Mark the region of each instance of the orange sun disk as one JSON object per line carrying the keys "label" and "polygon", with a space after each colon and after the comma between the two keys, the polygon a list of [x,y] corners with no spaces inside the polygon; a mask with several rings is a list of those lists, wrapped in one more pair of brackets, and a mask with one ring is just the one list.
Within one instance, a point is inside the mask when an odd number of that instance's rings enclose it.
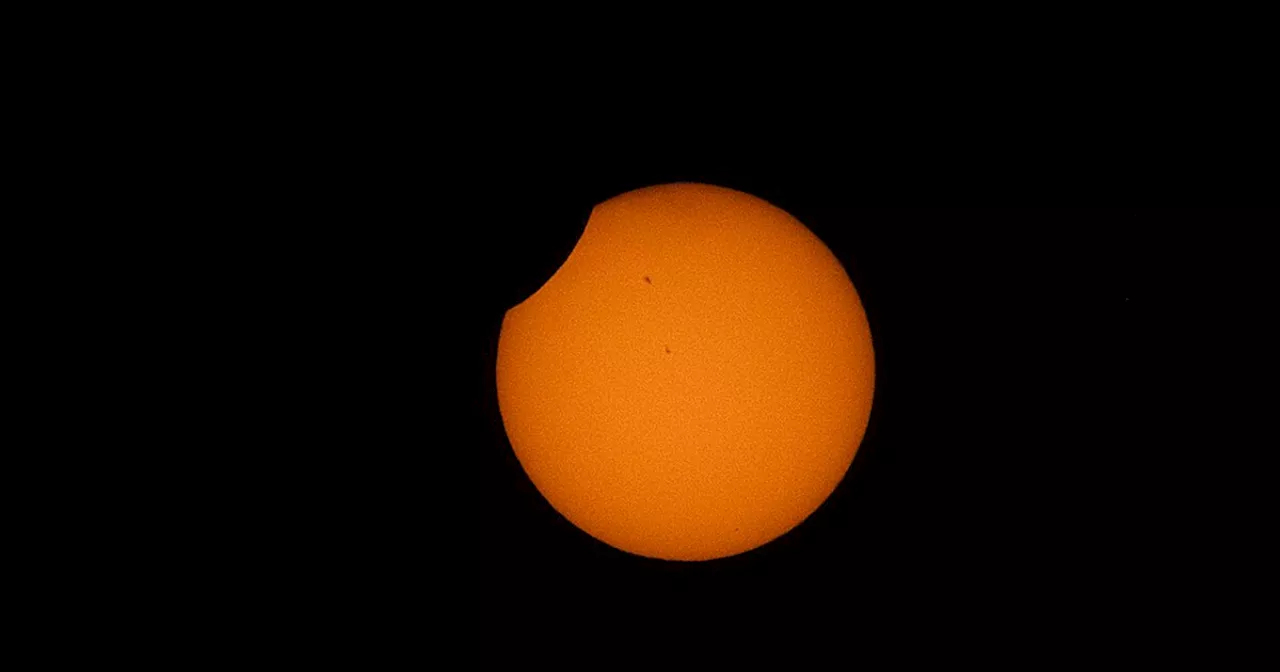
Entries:
{"label": "orange sun disk", "polygon": [[867,426],[873,397],[874,360],[870,330],[860,299],[840,262],[814,234],[789,214],[753,196],[720,187],[682,182],[624,193],[596,206],[579,241],[565,263],[540,290],[507,312],[501,328],[496,369],[500,411],[511,444],[524,470],[550,504],[577,527],[613,547],[642,556],[674,560],[705,560],[738,554],[769,542],[801,523],[830,495],[849,468]]}

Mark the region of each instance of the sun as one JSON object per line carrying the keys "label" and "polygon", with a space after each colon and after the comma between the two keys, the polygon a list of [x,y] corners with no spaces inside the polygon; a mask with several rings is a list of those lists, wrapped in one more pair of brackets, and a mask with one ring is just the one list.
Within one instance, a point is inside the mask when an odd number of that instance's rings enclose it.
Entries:
{"label": "sun", "polygon": [[507,435],[523,469],[552,507],[584,532],[624,552],[670,560],[706,560],[739,554],[767,543],[800,524],[833,492],[852,462],[868,423],[875,383],[871,331],[859,297],[843,266],[821,240],[791,215],[759,198],[732,189],[682,182],[631,191],[597,205],[569,258],[542,288],[505,314],[499,340],[496,373],[500,412]]}

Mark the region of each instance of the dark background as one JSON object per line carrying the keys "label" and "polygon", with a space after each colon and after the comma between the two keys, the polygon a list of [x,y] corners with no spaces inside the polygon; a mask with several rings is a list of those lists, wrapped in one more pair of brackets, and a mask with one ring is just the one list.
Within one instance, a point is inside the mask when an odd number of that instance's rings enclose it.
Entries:
{"label": "dark background", "polygon": [[[456,46],[409,20],[403,40],[372,30],[370,48],[342,32],[298,30],[291,18],[288,30],[264,30],[274,61],[249,52],[227,73],[229,46],[196,43],[199,65],[141,46],[142,67],[105,66],[104,86],[66,110],[95,117],[83,161],[49,151],[50,160],[93,178],[125,178],[84,194],[64,185],[50,203],[84,203],[94,210],[86,236],[52,229],[106,268],[75,291],[101,295],[105,316],[73,332],[72,354],[94,341],[113,368],[89,397],[125,401],[129,413],[108,412],[120,432],[70,417],[95,432],[90,478],[137,507],[125,514],[88,502],[107,539],[81,553],[122,596],[102,608],[136,605],[132,584],[108,567],[115,557],[175,606],[153,610],[164,620],[193,607],[220,621],[214,633],[251,629],[269,639],[288,625],[371,623],[370,630],[418,638],[438,623],[474,622],[493,636],[478,645],[502,650],[508,633],[539,623],[554,631],[558,609],[607,624],[622,611],[695,622],[721,604],[770,621],[828,612],[848,635],[850,619],[898,619],[917,649],[951,652],[923,632],[983,632],[1001,646],[1033,630],[1128,639],[1184,622],[1188,637],[1151,639],[1167,652],[1225,614],[1248,614],[1258,591],[1238,579],[1275,526],[1264,505],[1273,432],[1244,433],[1237,419],[1268,415],[1270,382],[1240,350],[1270,316],[1269,249],[1262,244],[1278,212],[1189,208],[1240,203],[1274,191],[1270,128],[1247,80],[1231,81],[1240,64],[1118,68],[1111,87],[1086,74],[1071,88],[1039,59],[996,47],[990,67],[903,42],[855,60],[814,55],[796,66],[766,67],[788,47],[765,39],[758,67],[729,54],[715,66],[656,62],[558,90],[551,80],[563,68],[483,45]],[[828,244],[849,271],[868,311],[877,355],[877,392],[868,434],[844,483],[810,519],[781,539],[738,557],[693,565],[636,558],[601,545],[560,518],[532,488],[505,442],[492,381],[501,314],[541,285],[568,254],[594,204],[629,189],[683,179],[749,191],[791,212]],[[121,462],[139,432],[161,446]],[[595,60],[593,49],[563,41],[572,65]],[[309,34],[322,48],[296,48],[277,34]],[[1250,289],[1262,297],[1238,312],[1229,301]],[[120,380],[147,388],[145,402],[122,394]],[[171,77],[147,75],[153,62],[175,68]],[[861,38],[818,41],[841,51]],[[1080,48],[1050,46],[1074,64]],[[61,121],[72,138],[87,120]],[[1116,209],[1160,202],[1179,208]]]}
{"label": "dark background", "polygon": [[[98,602],[108,624],[137,602],[135,576],[162,599],[142,606],[180,630],[192,609],[216,621],[213,637],[327,632],[316,652],[358,627],[429,647],[457,624],[478,625],[472,648],[528,654],[508,637],[529,629],[551,634],[542,650],[557,655],[576,634],[560,618],[588,619],[633,637],[623,656],[649,643],[614,620],[627,613],[698,636],[728,612],[766,624],[825,617],[856,656],[861,625],[880,620],[909,641],[897,651],[954,652],[942,635],[981,635],[997,651],[1048,632],[1060,640],[1038,652],[1053,659],[1085,642],[1179,653],[1211,623],[1270,609],[1247,575],[1272,535],[1271,432],[1243,432],[1239,418],[1269,416],[1273,384],[1241,350],[1272,310],[1268,233],[1278,212],[1191,208],[1240,204],[1274,191],[1272,126],[1234,50],[1216,67],[1191,48],[1192,69],[1118,31],[1142,62],[1101,68],[1116,80],[1045,67],[1045,60],[997,45],[984,65],[909,41],[865,48],[862,56],[806,54],[797,65],[773,61],[791,49],[765,33],[744,33],[762,62],[743,63],[738,49],[711,64],[656,60],[666,48],[646,37],[640,67],[592,74],[590,86],[555,86],[564,67],[527,58],[537,51],[435,39],[450,22],[402,21],[406,37],[321,30],[300,28],[295,16],[283,30],[248,19],[278,58],[263,58],[222,34],[192,63],[141,45],[138,68],[99,58],[102,84],[62,115],[62,130],[94,136],[80,158],[50,150],[46,159],[99,182],[99,194],[61,185],[49,204],[89,205],[88,233],[50,232],[106,268],[76,285],[76,294],[100,295],[105,314],[71,333],[69,352],[111,364],[85,396],[131,406],[100,424],[69,416],[51,426],[89,426],[96,461],[82,469],[108,492],[84,506],[105,537],[71,556],[73,576],[87,564],[119,597]],[[849,272],[869,314],[878,366],[871,425],[848,476],[828,501],[792,533],[747,554],[701,564],[635,558],[594,541],[556,514],[525,478],[505,438],[494,392],[494,358],[502,314],[542,285],[568,254],[594,204],[630,189],[685,179],[744,190],[788,210],[827,243]],[[565,49],[567,65],[594,64],[595,50],[520,24],[518,33]],[[879,30],[838,24],[846,36],[807,41],[842,52]],[[1078,41],[1048,47],[1072,65],[1095,45]],[[733,647],[753,654],[758,641],[737,632]],[[1238,311],[1229,302],[1249,290],[1259,297]],[[124,393],[121,381],[147,389],[144,402]],[[312,38],[317,48],[298,48],[280,35]],[[162,77],[147,74],[155,62],[175,69]]]}

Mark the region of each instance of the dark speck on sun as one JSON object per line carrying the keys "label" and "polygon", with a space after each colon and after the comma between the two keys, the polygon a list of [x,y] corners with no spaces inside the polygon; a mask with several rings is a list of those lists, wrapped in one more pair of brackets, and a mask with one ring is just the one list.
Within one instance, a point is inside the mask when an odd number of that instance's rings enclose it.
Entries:
{"label": "dark speck on sun", "polygon": [[644,282],[648,284],[652,284],[651,278],[647,275],[643,277]]}

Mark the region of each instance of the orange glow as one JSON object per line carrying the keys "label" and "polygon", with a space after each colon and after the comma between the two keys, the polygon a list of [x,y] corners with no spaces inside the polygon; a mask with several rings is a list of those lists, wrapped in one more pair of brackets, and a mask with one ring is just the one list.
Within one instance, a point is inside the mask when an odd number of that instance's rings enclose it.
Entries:
{"label": "orange glow", "polygon": [[634,190],[596,206],[571,256],[541,289],[506,314],[501,331],[496,370],[500,409],[506,431],[522,467],[549,503],[576,526],[607,544],[638,555],[675,560],[703,560],[738,554],[769,542],[802,522],[829,496],[848,469],[866,429],[873,397],[874,363],[870,331],[859,297],[840,263],[818,238],[789,214],[753,196],[720,187],[683,183]]}

